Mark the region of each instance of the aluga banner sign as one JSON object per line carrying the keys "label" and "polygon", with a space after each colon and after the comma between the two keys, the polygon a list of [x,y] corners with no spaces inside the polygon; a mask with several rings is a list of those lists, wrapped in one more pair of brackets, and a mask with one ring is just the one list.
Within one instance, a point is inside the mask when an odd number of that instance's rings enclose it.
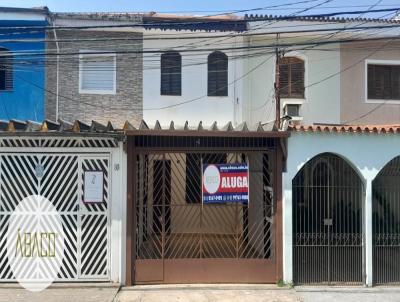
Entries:
{"label": "aluga banner sign", "polygon": [[248,164],[204,164],[202,168],[202,199],[203,203],[248,203],[249,199],[249,183]]}

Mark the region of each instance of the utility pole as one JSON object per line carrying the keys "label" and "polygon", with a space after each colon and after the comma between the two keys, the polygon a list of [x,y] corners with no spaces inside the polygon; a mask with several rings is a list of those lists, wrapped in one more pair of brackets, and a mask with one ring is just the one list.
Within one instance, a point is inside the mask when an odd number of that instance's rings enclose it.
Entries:
{"label": "utility pole", "polygon": [[280,108],[281,104],[280,99],[280,62],[282,54],[281,53],[278,46],[279,40],[279,34],[277,34],[276,39],[277,37],[276,45],[277,43],[276,50],[276,54],[275,75],[275,81],[274,85],[275,95],[276,113],[275,118],[275,126],[277,130],[280,130],[281,126]]}

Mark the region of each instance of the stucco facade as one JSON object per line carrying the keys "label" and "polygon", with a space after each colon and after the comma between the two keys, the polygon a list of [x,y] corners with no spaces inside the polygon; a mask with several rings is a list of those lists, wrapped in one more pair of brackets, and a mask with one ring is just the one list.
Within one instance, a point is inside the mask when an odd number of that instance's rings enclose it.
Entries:
{"label": "stucco facade", "polygon": [[372,63],[389,64],[400,64],[400,53],[398,49],[400,45],[399,41],[383,40],[378,41],[371,41],[360,43],[342,44],[340,53],[341,69],[346,71],[342,73],[340,78],[341,86],[341,104],[340,121],[344,124],[398,124],[400,113],[400,100],[369,100],[366,94],[367,88],[367,66],[368,62]]}
{"label": "stucco facade", "polygon": [[[242,81],[243,59],[235,58],[238,54],[232,50],[226,51],[222,49],[233,45],[242,46],[242,38],[209,38],[214,35],[221,35],[220,32],[213,33],[209,32],[193,32],[188,31],[178,32],[174,30],[167,31],[151,30],[144,32],[144,49],[162,49],[166,51],[172,49],[179,52],[179,49],[187,49],[194,48],[193,52],[187,51],[181,52],[182,64],[181,82],[182,92],[180,96],[167,96],[160,93],[161,78],[160,61],[161,53],[150,53],[143,56],[144,65],[143,78],[143,95],[144,119],[153,124],[158,119],[162,125],[169,125],[171,120],[183,125],[187,120],[192,124],[197,124],[201,121],[206,124],[211,124],[216,120],[221,126],[231,121],[235,124],[242,123],[242,107],[246,101],[242,96],[243,79]],[[228,56],[228,96],[207,96],[207,57],[213,51],[219,48]],[[179,35],[198,37],[204,35],[204,39],[170,39],[162,40],[150,39],[161,35],[179,37]],[[232,35],[231,31],[226,33],[227,36]],[[221,40],[221,44],[216,42]],[[200,49],[205,51],[195,51]]]}

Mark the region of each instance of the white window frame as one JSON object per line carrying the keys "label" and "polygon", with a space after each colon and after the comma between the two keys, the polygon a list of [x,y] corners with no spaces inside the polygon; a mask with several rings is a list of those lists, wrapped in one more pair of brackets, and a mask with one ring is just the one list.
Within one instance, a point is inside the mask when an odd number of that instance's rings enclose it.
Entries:
{"label": "white window frame", "polygon": [[364,91],[365,95],[364,100],[365,98],[365,103],[380,103],[391,104],[395,104],[399,105],[400,104],[400,100],[388,99],[368,99],[368,64],[379,65],[400,65],[400,60],[383,60],[367,59],[366,61],[365,59],[364,76]]}
{"label": "white window frame", "polygon": [[[89,50],[80,50],[79,59],[79,94],[104,94],[115,95],[116,93],[116,75],[117,71],[116,66],[116,54],[114,53],[102,53],[96,54],[96,52],[102,52],[98,50],[93,51]],[[114,66],[113,83],[113,89],[111,90],[97,89],[82,89],[82,58],[86,58],[90,57],[112,57],[113,59]]]}

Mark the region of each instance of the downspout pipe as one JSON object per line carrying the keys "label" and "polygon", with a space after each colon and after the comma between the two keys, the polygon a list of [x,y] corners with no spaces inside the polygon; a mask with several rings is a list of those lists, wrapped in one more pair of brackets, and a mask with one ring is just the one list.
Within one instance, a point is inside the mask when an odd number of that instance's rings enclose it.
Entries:
{"label": "downspout pipe", "polygon": [[56,65],[56,105],[55,120],[58,121],[59,115],[58,117],[59,105],[59,45],[57,36],[55,27],[54,29],[53,27],[53,32],[55,40],[57,52],[56,61],[57,62]]}

